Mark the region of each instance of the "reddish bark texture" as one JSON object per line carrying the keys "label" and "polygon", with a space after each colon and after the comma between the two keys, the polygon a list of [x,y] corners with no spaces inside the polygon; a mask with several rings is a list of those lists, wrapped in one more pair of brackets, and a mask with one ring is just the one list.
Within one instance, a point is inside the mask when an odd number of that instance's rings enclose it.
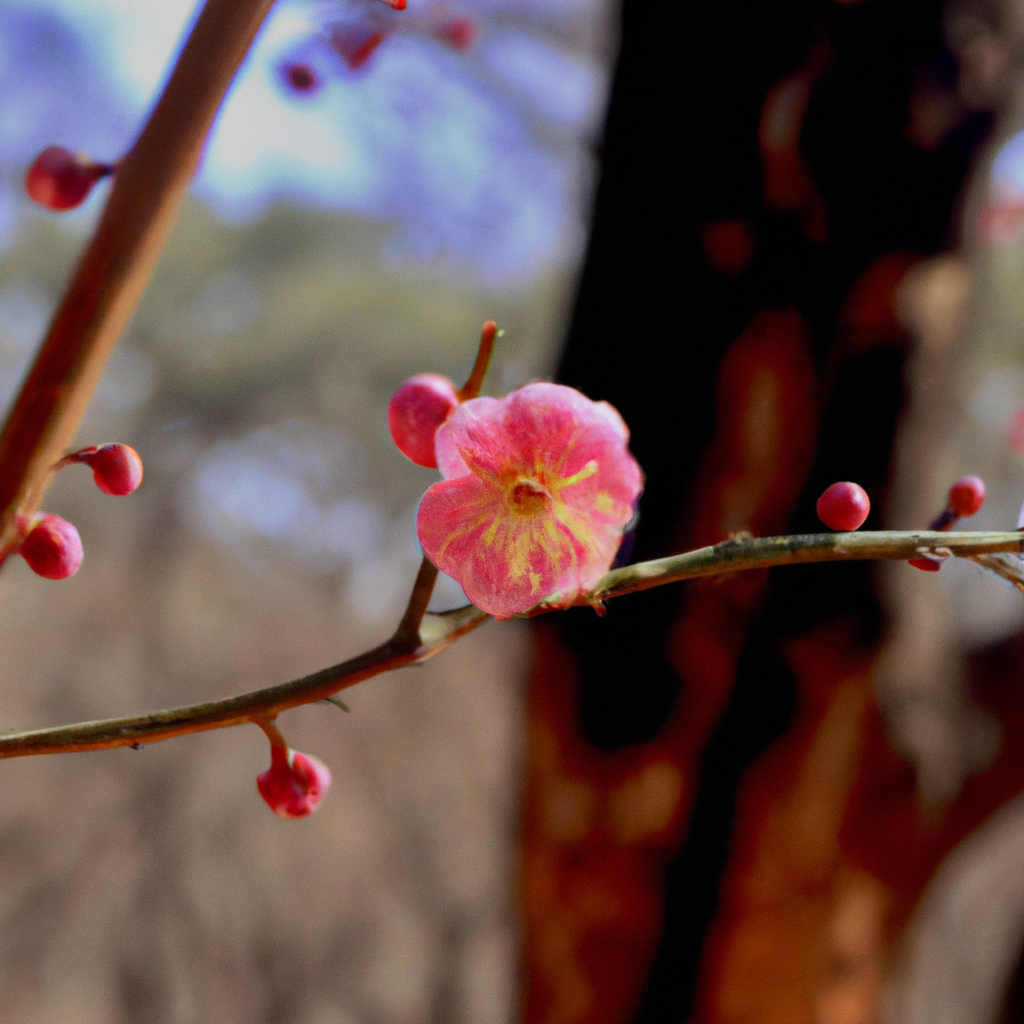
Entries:
{"label": "reddish bark texture", "polygon": [[[1019,641],[975,665],[977,693],[1008,729],[1002,755],[945,809],[922,810],[911,766],[892,745],[872,693],[872,666],[884,625],[870,567],[850,564],[784,570],[654,591],[610,604],[607,619],[578,610],[536,626],[522,858],[525,929],[525,1019],[533,1024],[603,1024],[698,1021],[708,1024],[864,1024],[878,1019],[880,991],[902,928],[937,864],[959,839],[1024,785],[1010,753],[1024,706],[1006,681],[1022,659]],[[909,343],[896,310],[899,282],[924,257],[944,249],[971,158],[988,130],[987,118],[958,107],[943,126],[919,120],[929,95],[955,96],[955,62],[942,40],[939,3],[737,3],[624,6],[622,51],[611,98],[593,232],[559,379],[621,409],[647,477],[634,558],[652,557],[747,530],[755,534],[820,531],[813,503],[830,482],[853,479],[869,492],[874,526],[885,497]]]}

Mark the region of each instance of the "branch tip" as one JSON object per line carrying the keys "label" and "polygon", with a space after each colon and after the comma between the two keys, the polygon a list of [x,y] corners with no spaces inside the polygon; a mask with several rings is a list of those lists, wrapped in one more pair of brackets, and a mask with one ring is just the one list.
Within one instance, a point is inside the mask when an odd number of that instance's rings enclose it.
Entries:
{"label": "branch tip", "polygon": [[464,386],[456,392],[460,402],[478,397],[491,361],[495,340],[503,335],[504,331],[498,329],[495,321],[486,321],[482,328],[481,339],[476,359],[470,374]]}

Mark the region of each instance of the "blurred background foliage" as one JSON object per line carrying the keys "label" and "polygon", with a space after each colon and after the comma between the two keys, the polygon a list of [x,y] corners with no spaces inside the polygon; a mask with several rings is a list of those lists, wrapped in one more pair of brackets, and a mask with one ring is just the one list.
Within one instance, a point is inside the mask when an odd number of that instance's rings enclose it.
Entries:
{"label": "blurred background foliage", "polygon": [[[405,461],[387,436],[386,404],[395,387],[414,372],[468,373],[484,319],[506,328],[487,387],[499,393],[551,372],[578,264],[614,35],[611,7],[603,2],[433,4],[411,0],[404,23],[378,0],[278,5],[224,107],[197,186],[131,328],[108,368],[80,433],[82,444],[116,438],[138,448],[146,467],[144,487],[129,501],[104,500],[85,472],[60,474],[46,503],[80,527],[87,563],[67,587],[48,587],[13,558],[2,573],[3,726],[21,727],[129,712],[244,691],[313,671],[379,642],[395,625],[418,565],[414,505],[434,475]],[[350,716],[324,704],[292,712],[281,723],[291,743],[329,761],[336,780],[329,811],[296,825],[274,819],[258,797],[253,779],[267,764],[266,741],[253,729],[193,737],[166,747],[9,764],[0,816],[0,982],[6,1021],[304,1023],[510,1021],[515,1017],[517,928],[513,895],[524,635],[515,626],[483,630],[443,660],[352,695]],[[112,161],[130,143],[193,13],[190,3],[25,3],[0,4],[0,401],[12,396],[102,203],[106,185],[79,211],[59,217],[33,207],[23,195],[23,171],[43,145],[60,144]],[[385,26],[385,38],[365,64],[351,68],[331,41],[338,27]],[[316,90],[293,90],[282,70],[297,60],[316,71]],[[472,46],[455,46],[440,29],[456,14],[472,29]],[[438,588],[439,607],[464,600],[450,579]]]}
{"label": "blurred background foliage", "polygon": [[[185,703],[291,679],[376,644],[395,624],[417,564],[414,505],[433,474],[406,463],[387,438],[384,408],[396,384],[418,371],[465,375],[483,319],[506,328],[487,387],[494,394],[551,374],[621,408],[648,477],[635,553],[646,558],[729,535],[818,530],[813,501],[833,479],[857,479],[872,495],[872,526],[924,527],[959,474],[980,473],[990,489],[976,528],[1010,526],[1024,492],[1024,360],[1020,346],[1024,203],[1019,4],[997,0],[784,0],[662,5],[596,0],[412,0],[401,14],[374,0],[278,4],[226,103],[183,218],[81,429],[80,443],[130,442],[147,465],[143,488],[125,500],[99,494],[81,467],[62,471],[45,505],[79,525],[86,558],[76,577],[54,585],[11,558],[0,576],[3,726],[28,727]],[[284,715],[285,736],[332,766],[335,789],[314,819],[283,823],[263,807],[252,780],[268,759],[256,729],[207,733],[141,750],[4,762],[0,820],[0,981],[4,1019],[19,1022],[350,1024],[445,1022],[828,1024],[1018,1022],[1022,1017],[1024,914],[1018,738],[1023,738],[1021,596],[967,563],[927,575],[904,566],[826,565],[666,589],[536,623],[483,628],[425,667],[380,678],[348,694],[351,716],[321,704]],[[129,145],[193,13],[189,1],[9,0],[0,9],[0,400],[13,394],[103,199],[60,217],[33,208],[22,195],[23,170],[43,145],[62,144],[111,161]],[[442,579],[437,606],[461,602],[458,585]]]}

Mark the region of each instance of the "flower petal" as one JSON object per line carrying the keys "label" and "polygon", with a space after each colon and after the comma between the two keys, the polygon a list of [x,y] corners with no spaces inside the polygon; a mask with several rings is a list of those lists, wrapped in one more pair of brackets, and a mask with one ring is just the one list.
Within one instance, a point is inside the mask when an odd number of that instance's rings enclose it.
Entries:
{"label": "flower petal", "polygon": [[468,400],[460,404],[435,435],[435,451],[440,471],[445,478],[456,478],[474,472],[487,476],[498,476],[516,455],[510,447],[504,426],[505,401],[487,397]]}
{"label": "flower petal", "polygon": [[[570,387],[540,382],[523,388],[502,399],[475,399],[462,403],[436,434],[438,466],[447,479],[429,489],[420,504],[416,525],[423,548],[434,564],[460,582],[470,600],[497,618],[507,618],[543,603],[571,604],[580,594],[590,590],[611,565],[643,481],[641,470],[627,449],[628,431],[617,412],[606,403],[594,403]],[[540,498],[540,504],[523,503],[523,490]]]}
{"label": "flower petal", "polygon": [[499,619],[508,618],[542,603],[552,594],[570,590],[576,596],[581,565],[590,568],[593,555],[587,542],[552,515],[521,517],[509,512],[504,496],[480,478],[472,475],[432,485],[421,500],[417,520],[418,535],[427,555],[438,568],[459,580],[472,603]]}

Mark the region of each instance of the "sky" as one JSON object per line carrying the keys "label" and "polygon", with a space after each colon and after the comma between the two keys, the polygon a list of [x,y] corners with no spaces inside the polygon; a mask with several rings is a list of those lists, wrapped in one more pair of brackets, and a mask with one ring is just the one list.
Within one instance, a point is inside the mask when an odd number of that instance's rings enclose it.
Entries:
{"label": "sky", "polygon": [[[571,47],[581,25],[610,17],[607,0],[467,0],[456,7],[450,0],[410,0],[407,12],[393,12],[380,0],[339,0],[323,3],[283,0],[273,9],[218,118],[195,189],[222,217],[242,221],[258,216],[275,199],[356,212],[396,224],[395,254],[449,262],[495,285],[525,280],[548,267],[576,260],[583,240],[582,214],[592,146],[600,134],[608,77],[607,63]],[[64,144],[109,160],[128,144],[157,92],[195,12],[189,0],[9,0],[0,11],[0,83],[6,98],[0,117],[0,161],[11,166],[28,160],[45,144]],[[362,68],[351,71],[326,42],[332,28],[358,32],[380,24],[391,31]],[[476,29],[473,45],[458,51],[436,31],[446,17],[467,17]],[[313,67],[322,85],[306,95],[284,85],[282,67],[296,61]],[[39,33],[40,23],[58,27],[61,45]],[[41,79],[49,62],[50,87]]]}

